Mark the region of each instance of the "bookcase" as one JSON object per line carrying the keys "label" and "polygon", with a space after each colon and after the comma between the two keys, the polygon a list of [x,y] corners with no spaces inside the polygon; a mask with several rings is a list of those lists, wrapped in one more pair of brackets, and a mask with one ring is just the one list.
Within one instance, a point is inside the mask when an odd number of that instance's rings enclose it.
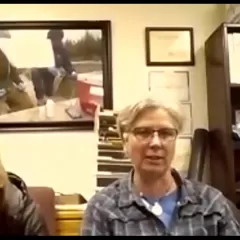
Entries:
{"label": "bookcase", "polygon": [[238,194],[238,182],[240,182],[240,139],[233,130],[240,126],[239,121],[239,117],[236,117],[237,110],[240,110],[240,24],[231,24],[223,23],[212,33],[205,43],[206,74],[207,80],[208,116],[210,136],[210,162],[211,184],[222,191],[226,197],[233,201],[238,205],[240,201]]}
{"label": "bookcase", "polygon": [[107,186],[116,180],[120,178],[126,174],[131,170],[132,166],[130,159],[128,159],[125,153],[122,140],[117,131],[116,126],[116,122],[117,114],[113,111],[106,110],[99,113],[99,124],[98,136],[99,134],[98,143],[97,176],[97,191],[98,191]]}

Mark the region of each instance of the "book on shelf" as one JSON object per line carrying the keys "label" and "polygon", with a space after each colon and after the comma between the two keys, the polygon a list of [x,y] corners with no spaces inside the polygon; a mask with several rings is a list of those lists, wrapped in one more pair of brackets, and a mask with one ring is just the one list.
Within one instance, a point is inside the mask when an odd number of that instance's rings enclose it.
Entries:
{"label": "book on shelf", "polygon": [[98,156],[109,156],[117,159],[121,159],[126,158],[126,155],[124,151],[114,150],[99,150],[98,152]]}
{"label": "book on shelf", "polygon": [[112,157],[110,156],[98,156],[98,157],[97,161],[100,162],[113,163],[117,162],[122,163],[130,163],[130,159],[126,157],[121,159]]}
{"label": "book on shelf", "polygon": [[230,78],[230,82],[233,84],[240,84],[240,70],[239,66],[240,54],[240,33],[229,33],[228,36],[228,43],[229,61],[229,66]]}
{"label": "book on shelf", "polygon": [[99,142],[98,147],[99,150],[118,150],[122,151],[123,150],[123,146],[122,142],[121,144],[116,144],[109,142]]}
{"label": "book on shelf", "polygon": [[120,137],[118,133],[119,132],[114,131],[110,131],[109,128],[109,127],[107,128],[100,128],[99,131],[99,136],[107,138],[120,138]]}
{"label": "book on shelf", "polygon": [[97,177],[98,178],[112,178],[116,179],[121,178],[125,176],[127,176],[125,175],[129,173],[115,172],[98,172]]}

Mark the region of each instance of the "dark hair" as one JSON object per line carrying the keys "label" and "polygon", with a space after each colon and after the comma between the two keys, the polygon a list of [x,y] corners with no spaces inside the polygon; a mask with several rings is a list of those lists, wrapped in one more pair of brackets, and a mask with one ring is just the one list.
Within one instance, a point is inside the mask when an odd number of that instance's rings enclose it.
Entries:
{"label": "dark hair", "polygon": [[48,31],[47,35],[47,39],[54,40],[62,40],[64,38],[64,34],[63,30],[59,29],[61,30],[56,29],[52,29]]}

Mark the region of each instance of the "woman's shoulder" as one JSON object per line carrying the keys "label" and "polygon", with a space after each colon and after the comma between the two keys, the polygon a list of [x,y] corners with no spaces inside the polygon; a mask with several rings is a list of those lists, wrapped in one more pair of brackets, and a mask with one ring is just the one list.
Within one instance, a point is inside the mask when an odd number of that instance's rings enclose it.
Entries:
{"label": "woman's shoulder", "polygon": [[199,200],[198,202],[200,202],[202,206],[206,208],[206,211],[210,211],[211,209],[215,211],[219,210],[220,212],[222,211],[224,206],[228,204],[228,200],[223,194],[220,190],[206,183],[200,182],[195,180],[191,180],[185,179],[183,182],[183,184],[187,194],[191,197],[192,196]]}
{"label": "woman's shoulder", "polygon": [[114,182],[100,190],[99,192],[95,193],[89,201],[87,205],[89,209],[96,208],[101,211],[108,211],[116,209],[119,205],[121,202],[123,198],[124,201],[126,197],[127,199],[129,195],[128,186],[128,177],[124,177],[114,181]]}

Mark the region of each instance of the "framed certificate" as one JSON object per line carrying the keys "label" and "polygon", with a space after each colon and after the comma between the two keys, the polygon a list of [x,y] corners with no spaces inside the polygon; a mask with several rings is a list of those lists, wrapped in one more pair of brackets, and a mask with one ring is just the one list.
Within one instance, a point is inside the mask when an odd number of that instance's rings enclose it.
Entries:
{"label": "framed certificate", "polygon": [[167,92],[176,95],[179,100],[183,102],[191,101],[190,100],[190,89],[189,76],[189,72],[187,71],[151,71],[150,73],[149,71],[149,76],[148,81],[149,81],[148,85],[149,91],[150,91],[157,94],[158,95],[162,92]]}
{"label": "framed certificate", "polygon": [[194,55],[194,47],[193,32],[193,28],[179,27],[171,27],[173,28],[165,27],[158,28],[156,27],[147,27],[145,30],[146,52],[146,62],[147,66],[189,66],[195,64]]}

